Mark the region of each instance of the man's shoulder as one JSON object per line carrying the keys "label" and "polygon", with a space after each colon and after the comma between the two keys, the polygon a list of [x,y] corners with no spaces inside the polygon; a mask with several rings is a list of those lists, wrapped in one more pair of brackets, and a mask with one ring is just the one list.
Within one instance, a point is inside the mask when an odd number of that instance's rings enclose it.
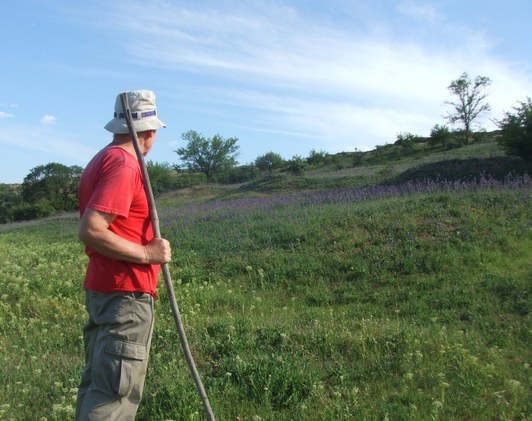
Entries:
{"label": "man's shoulder", "polygon": [[137,159],[128,152],[118,146],[109,146],[101,150],[99,154],[100,162],[105,165],[116,166],[124,166],[136,169],[138,168],[138,163]]}
{"label": "man's shoulder", "polygon": [[110,178],[112,179],[125,177],[137,179],[140,175],[140,167],[138,161],[131,154],[119,147],[109,146],[99,151],[87,166],[82,177],[82,185],[86,182],[93,186],[95,182],[101,183]]}

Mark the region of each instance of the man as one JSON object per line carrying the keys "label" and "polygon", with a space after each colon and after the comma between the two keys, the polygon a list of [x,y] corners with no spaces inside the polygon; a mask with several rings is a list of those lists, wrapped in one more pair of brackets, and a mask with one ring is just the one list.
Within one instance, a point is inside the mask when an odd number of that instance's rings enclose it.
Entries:
{"label": "man", "polygon": [[[114,118],[104,127],[114,135],[112,142],[95,155],[85,169],[80,182],[79,195],[80,216],[79,237],[85,244],[89,260],[84,285],[86,292],[86,305],[89,317],[84,327],[84,339],[86,364],[81,377],[76,412],[76,420],[133,420],[142,396],[153,327],[153,300],[155,296],[160,265],[171,260],[171,250],[168,240],[155,238],[149,212],[149,206],[144,187],[142,173],[128,130],[120,95],[116,99]],[[142,153],[146,155],[153,146],[157,129],[167,127],[157,116],[154,92],[139,90],[127,93],[133,123]]]}

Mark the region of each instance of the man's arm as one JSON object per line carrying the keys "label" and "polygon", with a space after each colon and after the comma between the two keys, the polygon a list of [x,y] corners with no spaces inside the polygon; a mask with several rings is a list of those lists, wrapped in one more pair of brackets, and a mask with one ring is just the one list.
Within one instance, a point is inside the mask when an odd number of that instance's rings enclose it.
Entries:
{"label": "man's arm", "polygon": [[160,264],[169,262],[171,259],[171,251],[169,242],[165,239],[154,238],[150,243],[144,246],[129,241],[121,237],[109,230],[109,227],[116,217],[116,215],[112,215],[89,208],[87,208],[82,216],[79,227],[78,236],[81,241],[94,250],[103,255],[118,260],[141,264]]}

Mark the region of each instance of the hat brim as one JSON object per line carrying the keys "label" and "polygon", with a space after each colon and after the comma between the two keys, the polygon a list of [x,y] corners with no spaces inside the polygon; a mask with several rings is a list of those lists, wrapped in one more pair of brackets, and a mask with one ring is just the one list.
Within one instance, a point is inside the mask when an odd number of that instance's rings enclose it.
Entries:
{"label": "hat brim", "polygon": [[[155,130],[166,127],[165,123],[164,123],[159,119],[155,116],[137,120],[133,120],[133,125],[135,132],[139,132],[151,130]],[[125,134],[129,132],[126,120],[123,118],[114,118],[104,126],[106,130],[114,134]]]}

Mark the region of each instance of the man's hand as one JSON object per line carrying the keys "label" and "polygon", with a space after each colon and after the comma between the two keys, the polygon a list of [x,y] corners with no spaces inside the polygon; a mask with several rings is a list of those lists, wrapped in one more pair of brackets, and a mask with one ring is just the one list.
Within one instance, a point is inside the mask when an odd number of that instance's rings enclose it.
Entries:
{"label": "man's hand", "polygon": [[151,242],[144,246],[146,254],[147,263],[152,264],[162,264],[167,263],[171,261],[171,249],[169,241],[165,239],[159,238],[154,238]]}

